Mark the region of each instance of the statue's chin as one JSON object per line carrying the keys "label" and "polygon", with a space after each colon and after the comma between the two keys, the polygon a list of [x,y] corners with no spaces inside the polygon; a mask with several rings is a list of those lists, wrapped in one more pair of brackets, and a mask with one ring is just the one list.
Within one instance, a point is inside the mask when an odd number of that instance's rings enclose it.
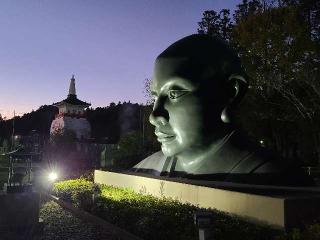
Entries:
{"label": "statue's chin", "polygon": [[163,153],[166,157],[174,157],[172,156],[176,155],[176,151],[175,151],[172,149],[162,145],[161,148],[161,149]]}

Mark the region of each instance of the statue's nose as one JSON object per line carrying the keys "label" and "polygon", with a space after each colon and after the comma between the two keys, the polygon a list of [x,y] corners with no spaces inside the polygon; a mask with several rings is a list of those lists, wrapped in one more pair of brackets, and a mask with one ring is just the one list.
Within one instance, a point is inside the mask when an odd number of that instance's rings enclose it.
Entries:
{"label": "statue's nose", "polygon": [[163,97],[162,100],[159,96],[154,103],[153,110],[150,115],[149,118],[149,122],[156,127],[162,125],[166,125],[167,122],[168,124],[169,118],[169,114],[164,105],[165,101],[165,100]]}

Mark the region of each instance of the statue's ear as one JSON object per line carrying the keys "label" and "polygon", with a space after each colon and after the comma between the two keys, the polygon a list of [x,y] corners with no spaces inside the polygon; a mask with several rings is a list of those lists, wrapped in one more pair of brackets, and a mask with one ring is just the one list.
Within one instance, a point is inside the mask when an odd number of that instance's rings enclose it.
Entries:
{"label": "statue's ear", "polygon": [[236,105],[237,106],[238,105],[245,94],[248,88],[248,83],[244,77],[240,75],[232,74],[228,79],[227,85],[228,97],[228,101],[225,107],[222,112],[221,116],[221,120],[225,123],[229,123],[233,120],[231,120],[232,116],[232,113]]}
{"label": "statue's ear", "polygon": [[229,93],[229,98],[230,102],[229,103],[233,105],[239,103],[245,94],[248,88],[248,83],[246,79],[242,76],[240,75],[232,74],[228,79],[227,86]]}

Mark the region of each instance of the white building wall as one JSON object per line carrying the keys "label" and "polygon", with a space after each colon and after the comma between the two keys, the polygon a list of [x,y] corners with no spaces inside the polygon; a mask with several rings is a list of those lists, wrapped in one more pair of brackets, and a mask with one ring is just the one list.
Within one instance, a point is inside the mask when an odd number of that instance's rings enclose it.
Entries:
{"label": "white building wall", "polygon": [[54,134],[55,132],[60,130],[62,131],[66,130],[70,130],[74,132],[76,135],[78,139],[85,138],[89,138],[91,134],[91,127],[89,122],[84,118],[78,118],[65,116],[56,119],[52,122],[50,130],[50,134]]}

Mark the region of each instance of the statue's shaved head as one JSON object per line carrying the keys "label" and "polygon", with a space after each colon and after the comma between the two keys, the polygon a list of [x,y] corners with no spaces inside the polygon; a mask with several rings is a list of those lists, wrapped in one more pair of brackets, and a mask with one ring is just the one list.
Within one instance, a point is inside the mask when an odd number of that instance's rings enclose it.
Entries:
{"label": "statue's shaved head", "polygon": [[200,81],[210,81],[212,85],[212,80],[219,81],[226,81],[233,74],[244,75],[239,58],[233,49],[232,49],[224,42],[217,38],[202,34],[194,34],[181,39],[171,45],[157,57],[157,62],[161,59],[176,58],[186,59],[186,67],[182,68],[186,77]]}

